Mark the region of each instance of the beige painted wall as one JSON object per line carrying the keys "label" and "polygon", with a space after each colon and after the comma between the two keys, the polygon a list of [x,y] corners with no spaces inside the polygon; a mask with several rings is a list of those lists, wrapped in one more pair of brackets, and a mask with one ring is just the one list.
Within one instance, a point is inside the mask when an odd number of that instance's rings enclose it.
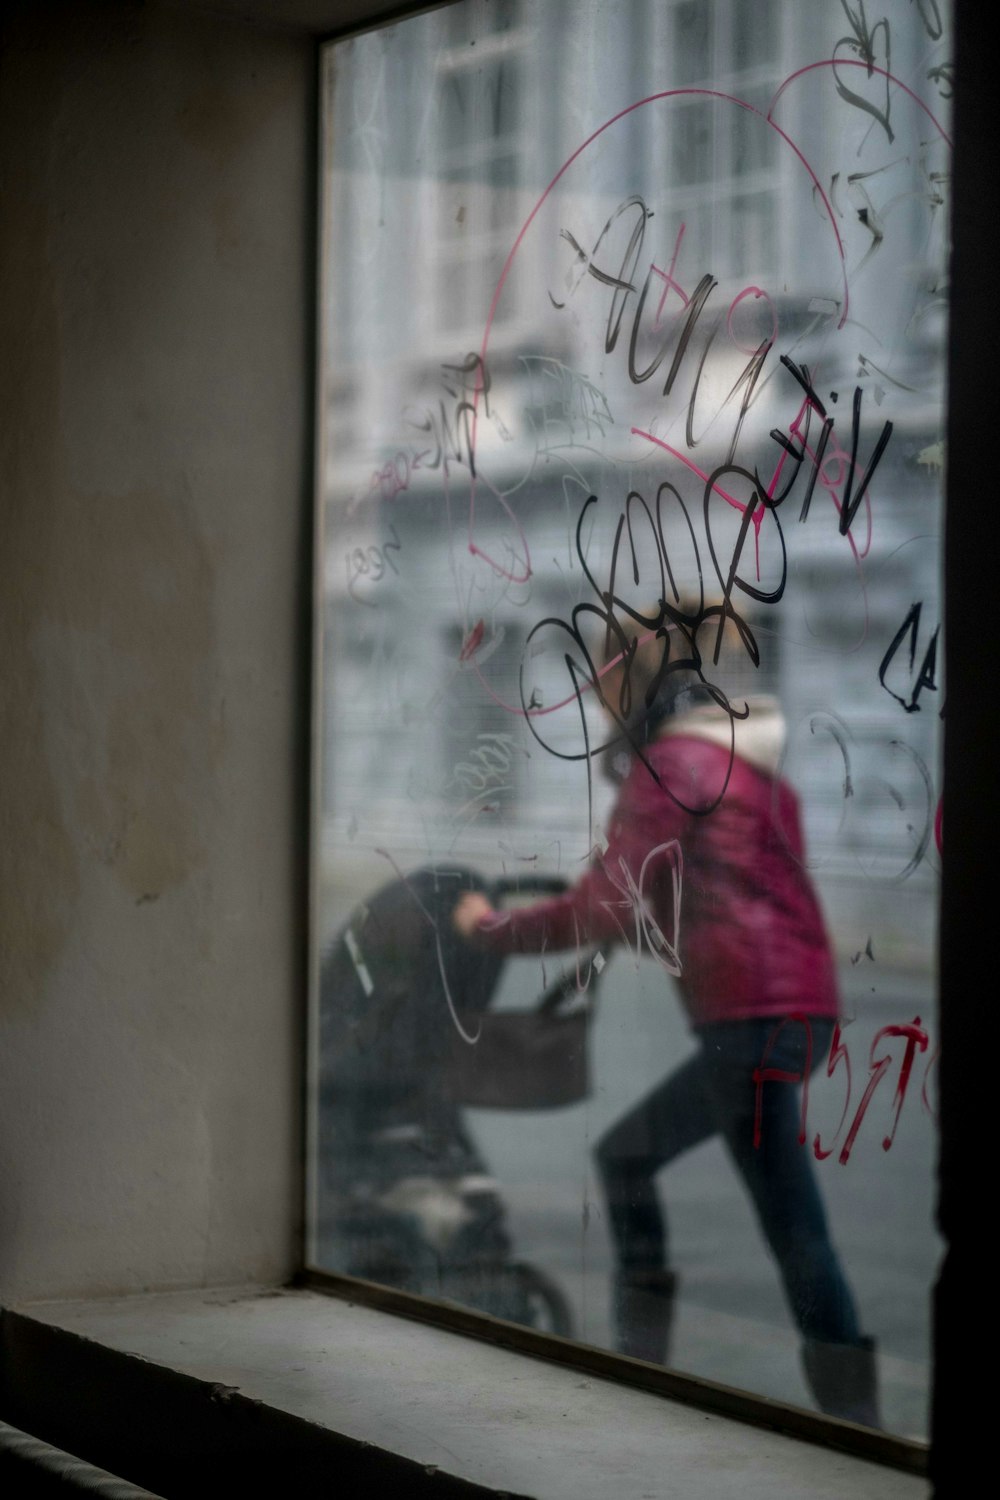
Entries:
{"label": "beige painted wall", "polygon": [[3,214],[0,278],[0,711],[4,768],[0,791],[0,1298],[7,1300],[285,1276],[296,1260],[304,920],[305,644],[310,488],[310,346],[313,45],[309,41],[155,5],[29,5],[8,25],[0,100]]}

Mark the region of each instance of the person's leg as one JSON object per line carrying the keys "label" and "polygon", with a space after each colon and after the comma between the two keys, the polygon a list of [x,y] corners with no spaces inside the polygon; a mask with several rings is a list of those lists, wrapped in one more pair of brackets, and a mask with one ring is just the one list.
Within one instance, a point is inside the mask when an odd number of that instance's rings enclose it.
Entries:
{"label": "person's leg", "polygon": [[774,1022],[741,1022],[702,1028],[699,1034],[704,1053],[706,1086],[713,1102],[720,1131],[751,1196],[761,1227],[778,1263],[792,1314],[803,1335],[852,1344],[860,1337],[854,1303],[830,1239],[825,1210],[814,1171],[809,1143],[800,1143],[801,1091],[796,1083],[772,1079],[754,1080],[755,1068],[803,1077],[809,1049],[812,1068],[822,1060],[829,1037],[828,1025],[820,1020],[807,1027],[800,1021]]}
{"label": "person's leg", "polygon": [[670,1269],[667,1225],[654,1185],[655,1174],[668,1163],[715,1132],[714,1112],[703,1084],[701,1054],[697,1053],[615,1124],[596,1145],[594,1157],[607,1208],[616,1261],[612,1293],[616,1346],[620,1352],[663,1364],[667,1356],[676,1289],[676,1274]]}
{"label": "person's leg", "polygon": [[807,1066],[807,1039],[811,1040],[811,1065],[814,1069],[826,1054],[831,1026],[820,1020],[810,1024],[811,1039],[802,1021],[788,1021],[777,1031],[777,1023],[751,1022],[704,1028],[700,1034],[706,1060],[705,1078],[729,1152],[750,1193],[764,1235],[777,1260],[792,1315],[803,1337],[803,1362],[809,1383],[822,1410],[877,1426],[873,1344],[861,1334],[855,1302],[832,1243],[808,1141],[801,1143],[801,1090],[795,1083],[773,1078],[754,1079],[755,1068],[803,1077]]}
{"label": "person's leg", "polygon": [[594,1160],[605,1198],[617,1264],[626,1269],[664,1268],[668,1263],[668,1235],[666,1221],[654,1188],[654,1175],[676,1157],[711,1136],[718,1129],[713,1103],[705,1088],[703,1059],[700,1051],[656,1087],[605,1133],[594,1149]]}

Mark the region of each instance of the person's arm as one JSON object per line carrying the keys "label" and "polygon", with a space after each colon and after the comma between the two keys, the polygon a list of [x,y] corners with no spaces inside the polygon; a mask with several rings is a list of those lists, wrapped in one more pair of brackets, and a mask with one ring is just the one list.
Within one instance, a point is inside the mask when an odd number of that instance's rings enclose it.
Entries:
{"label": "person's arm", "polygon": [[604,854],[596,855],[580,881],[568,893],[507,911],[495,911],[483,895],[469,892],[457,905],[452,918],[459,932],[480,946],[503,953],[555,951],[596,943],[633,940],[636,933],[636,907],[649,896],[662,872],[656,853],[678,836],[684,818],[671,799],[656,786],[643,766],[636,766],[625,784],[609,823],[609,842]]}
{"label": "person's arm", "polygon": [[[609,882],[596,880],[593,867],[575,888],[565,894],[521,908],[497,911],[480,893],[465,893],[454,910],[453,921],[459,933],[478,946],[505,953],[561,950],[607,937],[621,937],[620,927],[611,918],[609,907],[624,898]],[[595,901],[608,903],[597,907],[595,921]]]}

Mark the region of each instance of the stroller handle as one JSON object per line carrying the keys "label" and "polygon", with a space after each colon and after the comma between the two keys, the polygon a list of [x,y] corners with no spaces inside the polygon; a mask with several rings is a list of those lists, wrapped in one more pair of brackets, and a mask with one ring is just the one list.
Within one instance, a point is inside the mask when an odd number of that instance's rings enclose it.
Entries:
{"label": "stroller handle", "polygon": [[489,882],[489,889],[496,903],[510,895],[534,895],[539,896],[563,894],[569,887],[569,882],[558,876],[535,874],[523,874],[516,876],[505,876]]}

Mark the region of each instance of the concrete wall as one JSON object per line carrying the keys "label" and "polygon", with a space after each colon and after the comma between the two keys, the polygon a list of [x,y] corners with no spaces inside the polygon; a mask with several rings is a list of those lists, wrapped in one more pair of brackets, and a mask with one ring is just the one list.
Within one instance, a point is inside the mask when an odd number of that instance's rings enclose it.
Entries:
{"label": "concrete wall", "polygon": [[5,24],[0,135],[4,217],[0,271],[0,666],[3,772],[0,788],[0,1297],[5,1300],[282,1277],[295,1265],[299,1181],[306,759],[314,45],[308,40],[156,4],[23,5]]}

